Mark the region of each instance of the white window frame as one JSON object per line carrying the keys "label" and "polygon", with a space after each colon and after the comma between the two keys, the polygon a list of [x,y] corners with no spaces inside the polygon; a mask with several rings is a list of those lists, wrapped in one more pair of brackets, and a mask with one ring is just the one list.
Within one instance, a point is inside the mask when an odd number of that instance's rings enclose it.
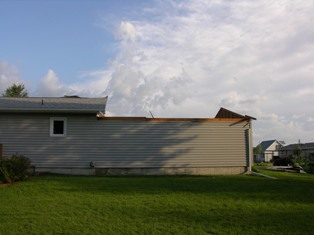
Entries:
{"label": "white window frame", "polygon": [[[67,118],[63,117],[51,117],[50,120],[50,137],[66,137],[67,131]],[[54,134],[54,121],[63,121],[64,125],[63,126],[63,134]]]}

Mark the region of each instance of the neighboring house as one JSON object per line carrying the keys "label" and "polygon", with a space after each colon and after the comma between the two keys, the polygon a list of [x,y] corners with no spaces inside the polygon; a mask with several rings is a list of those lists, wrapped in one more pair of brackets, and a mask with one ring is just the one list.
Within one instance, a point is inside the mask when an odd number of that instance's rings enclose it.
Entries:
{"label": "neighboring house", "polygon": [[309,142],[311,143],[304,143],[291,144],[280,148],[278,152],[279,152],[279,157],[283,158],[286,157],[292,157],[298,147],[298,145],[301,149],[301,153],[300,154],[301,156],[305,156],[308,160],[313,161],[314,161],[314,142]]}
{"label": "neighboring house", "polygon": [[285,143],[284,141],[270,140],[266,140],[268,141],[263,141],[259,144],[261,147],[261,153],[254,156],[254,162],[271,162],[274,157],[278,157],[278,150],[282,147],[283,147]]}
{"label": "neighboring house", "polygon": [[253,118],[249,116],[243,116],[222,108],[218,112],[215,118],[157,118],[135,117],[108,117],[104,116],[107,98],[75,98],[71,97],[57,98],[8,98],[0,97],[0,143],[2,150],[2,155],[6,157],[18,153],[30,158],[37,172],[47,172],[71,174],[140,175],[183,174],[239,174],[250,170],[252,163],[252,135],[251,122]]}

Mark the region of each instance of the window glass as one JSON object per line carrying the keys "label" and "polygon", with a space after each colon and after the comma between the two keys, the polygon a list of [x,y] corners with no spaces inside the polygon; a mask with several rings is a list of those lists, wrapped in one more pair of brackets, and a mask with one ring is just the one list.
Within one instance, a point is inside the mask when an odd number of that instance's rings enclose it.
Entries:
{"label": "window glass", "polygon": [[58,135],[62,134],[63,136],[64,132],[64,121],[62,120],[54,120],[53,127],[53,134],[60,134]]}
{"label": "window glass", "polygon": [[53,117],[51,118],[50,119],[50,136],[53,137],[65,137],[66,135],[66,118]]}

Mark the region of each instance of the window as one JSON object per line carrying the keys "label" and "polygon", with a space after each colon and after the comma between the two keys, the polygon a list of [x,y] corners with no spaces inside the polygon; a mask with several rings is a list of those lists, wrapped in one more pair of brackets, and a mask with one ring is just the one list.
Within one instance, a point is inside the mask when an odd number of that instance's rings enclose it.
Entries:
{"label": "window", "polygon": [[53,137],[65,137],[66,135],[66,118],[52,117],[54,118],[50,118],[50,136]]}

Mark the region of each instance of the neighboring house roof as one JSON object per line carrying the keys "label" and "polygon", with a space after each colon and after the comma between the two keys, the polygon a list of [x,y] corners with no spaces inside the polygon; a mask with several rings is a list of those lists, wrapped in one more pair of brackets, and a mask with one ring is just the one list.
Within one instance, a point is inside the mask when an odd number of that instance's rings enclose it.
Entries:
{"label": "neighboring house roof", "polygon": [[277,142],[281,145],[283,146],[285,143],[284,141],[270,140],[265,140],[267,141],[262,141],[260,144],[262,149],[262,153],[263,152],[267,151],[270,146],[275,142]]}
{"label": "neighboring house roof", "polygon": [[260,144],[263,152],[267,150],[276,140],[269,140],[265,141],[262,141]]}
{"label": "neighboring house roof", "polygon": [[302,144],[304,143],[291,144],[280,148],[279,151],[294,151],[297,147],[299,144],[302,150],[313,149],[314,149],[314,142],[309,142],[311,143],[306,143]]}
{"label": "neighboring house roof", "polygon": [[90,98],[70,97],[64,96],[66,97],[54,98],[32,97],[24,98],[0,97],[0,113],[7,112],[59,112],[82,113],[93,113],[97,114],[99,112],[105,113],[106,104],[108,97],[98,98]]}
{"label": "neighboring house roof", "polygon": [[236,118],[251,119],[256,120],[256,118],[246,115],[244,116],[237,113],[231,111],[222,107],[221,107],[217,114],[216,114],[215,118]]}
{"label": "neighboring house roof", "polygon": [[285,141],[277,141],[283,146],[286,144]]}

